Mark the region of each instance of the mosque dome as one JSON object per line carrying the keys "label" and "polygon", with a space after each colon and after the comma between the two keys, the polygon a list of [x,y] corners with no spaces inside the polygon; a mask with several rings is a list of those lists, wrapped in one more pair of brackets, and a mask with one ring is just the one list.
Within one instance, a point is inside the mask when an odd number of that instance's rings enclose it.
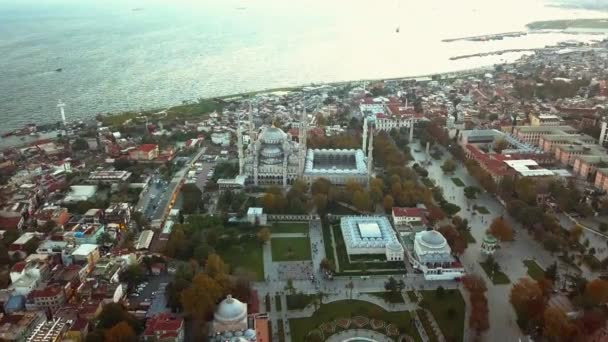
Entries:
{"label": "mosque dome", "polygon": [[281,148],[278,146],[273,145],[269,145],[262,148],[261,152],[262,156],[266,157],[275,158],[282,156],[283,152]]}
{"label": "mosque dome", "polygon": [[279,128],[272,126],[268,127],[263,130],[260,136],[260,140],[264,143],[269,144],[279,144],[283,142],[287,137],[287,134]]}
{"label": "mosque dome", "polygon": [[243,303],[229,295],[218,305],[218,306],[214,315],[215,320],[221,323],[228,323],[241,321],[242,319],[246,318],[247,314],[247,306]]}
{"label": "mosque dome", "polygon": [[446,239],[439,232],[434,230],[429,230],[431,231],[425,231],[421,233],[421,241],[426,247],[433,248],[439,248],[443,247],[446,243]]}

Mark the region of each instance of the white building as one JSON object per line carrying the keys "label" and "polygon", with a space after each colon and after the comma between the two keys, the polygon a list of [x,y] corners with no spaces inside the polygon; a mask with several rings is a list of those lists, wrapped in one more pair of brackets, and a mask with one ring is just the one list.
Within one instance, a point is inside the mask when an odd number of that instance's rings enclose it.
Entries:
{"label": "white building", "polygon": [[214,314],[214,318],[211,324],[209,339],[211,341],[255,341],[257,335],[255,329],[255,325],[249,323],[254,319],[249,319],[248,314],[247,305],[234,298],[229,294],[225,299],[220,302]]}
{"label": "white building", "polygon": [[463,265],[451,254],[451,250],[445,238],[437,231],[431,230],[420,232],[415,234],[412,249],[407,251],[409,261],[414,268],[422,271],[426,280],[454,280],[460,278],[466,274]]}
{"label": "white building", "polygon": [[263,208],[257,207],[250,207],[247,212],[247,220],[250,224],[255,225],[266,225],[267,223],[267,215],[263,213]]}
{"label": "white building", "polygon": [[212,143],[222,146],[230,146],[231,134],[230,132],[215,132],[217,133],[212,133],[211,137]]}
{"label": "white building", "polygon": [[400,261],[404,260],[404,251],[403,247],[399,241],[396,234],[387,218],[383,216],[346,216],[341,218],[341,229],[348,255],[385,254],[387,261]]}

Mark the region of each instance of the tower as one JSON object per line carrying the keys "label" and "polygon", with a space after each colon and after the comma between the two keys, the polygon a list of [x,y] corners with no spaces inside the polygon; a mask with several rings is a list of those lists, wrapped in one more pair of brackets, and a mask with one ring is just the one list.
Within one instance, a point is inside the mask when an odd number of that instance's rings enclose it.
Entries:
{"label": "tower", "polygon": [[67,123],[64,109],[65,105],[61,100],[59,100],[57,106],[60,110],[62,120],[64,127],[68,124]]}
{"label": "tower", "polygon": [[253,112],[251,102],[249,102],[248,114],[249,126],[250,143],[254,141],[254,132],[255,126],[253,120]]}
{"label": "tower", "polygon": [[409,120],[410,126],[409,134],[409,138],[408,142],[411,143],[412,143],[413,139],[413,134],[414,122],[414,118],[412,118]]}
{"label": "tower", "polygon": [[606,135],[608,124],[604,118],[602,121],[601,127],[601,131],[599,141],[599,143],[602,147],[605,144],[607,136]]}
{"label": "tower", "polygon": [[305,166],[306,153],[307,147],[307,142],[308,120],[304,103],[303,106],[300,125],[299,138],[299,171],[301,175],[303,175]]}
{"label": "tower", "polygon": [[237,131],[237,138],[239,165],[239,175],[243,175],[244,169],[244,162],[243,143],[241,125],[240,119],[238,122]]}
{"label": "tower", "polygon": [[372,175],[373,165],[373,135],[374,131],[373,126],[370,126],[370,135],[369,142],[367,159],[368,165],[367,164],[368,172],[368,185],[369,183],[369,177],[370,179]]}
{"label": "tower", "polygon": [[362,144],[362,149],[365,154],[367,141],[367,137],[368,131],[367,133],[368,127],[367,117],[364,117],[363,123]]}

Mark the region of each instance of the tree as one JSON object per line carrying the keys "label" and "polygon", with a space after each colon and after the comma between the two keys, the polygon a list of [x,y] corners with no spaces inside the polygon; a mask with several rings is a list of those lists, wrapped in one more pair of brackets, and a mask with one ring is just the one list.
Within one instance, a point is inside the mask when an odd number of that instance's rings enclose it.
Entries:
{"label": "tree", "polygon": [[75,151],[80,151],[87,150],[89,146],[86,140],[82,138],[78,138],[74,140],[72,144],[72,149]]}
{"label": "tree", "polygon": [[463,253],[467,245],[466,240],[462,234],[458,231],[457,231],[455,227],[450,225],[440,226],[439,231],[445,238],[452,251],[453,254],[459,255]]}
{"label": "tree", "polygon": [[510,294],[510,302],[518,313],[520,315],[533,319],[538,319],[542,315],[543,309],[542,304],[539,309],[538,304],[543,302],[543,295],[538,283],[529,278],[521,278],[512,288]]}
{"label": "tree", "polygon": [[196,184],[184,184],[181,189],[183,201],[182,211],[186,214],[193,214],[204,208],[204,205],[202,197],[202,193]]}
{"label": "tree", "polygon": [[569,320],[565,313],[560,309],[554,306],[550,306],[545,309],[543,316],[544,320],[544,328],[543,332],[545,336],[559,341],[560,340],[564,341],[567,340],[571,330]]}
{"label": "tree", "polygon": [[6,266],[10,265],[11,260],[9,254],[8,255],[8,250],[5,244],[4,243],[0,243],[0,266]]}
{"label": "tree", "polygon": [[388,194],[384,197],[383,202],[383,206],[386,212],[390,212],[392,209],[394,205],[394,201],[393,197],[389,194]]}
{"label": "tree", "polygon": [[468,186],[464,188],[464,192],[465,196],[468,199],[472,200],[476,198],[478,193],[480,192],[480,189],[474,186]]}
{"label": "tree", "polygon": [[97,244],[104,246],[111,245],[114,243],[114,240],[109,233],[105,232],[104,232],[98,236],[97,240]]}
{"label": "tree", "polygon": [[205,269],[206,274],[216,280],[227,273],[227,267],[219,255],[214,253],[209,255],[206,262]]}
{"label": "tree", "polygon": [[119,280],[122,282],[127,283],[128,287],[132,289],[139,284],[145,280],[145,274],[144,270],[141,266],[136,264],[137,265],[131,265],[126,268],[120,272],[119,276]]}
{"label": "tree", "polygon": [[595,279],[586,284],[585,290],[585,296],[590,299],[595,303],[600,304],[605,304],[608,300],[608,281],[601,279]]}
{"label": "tree", "polygon": [[497,139],[494,143],[494,151],[498,153],[499,153],[503,152],[501,151],[509,147],[509,143],[504,139]]}
{"label": "tree", "polygon": [[31,239],[27,241],[24,245],[24,249],[27,253],[28,254],[34,254],[36,251],[40,243],[40,239],[39,239],[36,237],[32,237]]}
{"label": "tree", "polygon": [[324,258],[320,263],[320,268],[327,271],[334,272],[335,270],[335,266],[333,262],[334,261],[329,260],[326,258]]}
{"label": "tree", "polygon": [[508,222],[501,216],[495,219],[492,223],[489,229],[489,233],[496,237],[501,241],[512,241],[514,233],[512,228]]}
{"label": "tree", "polygon": [[123,321],[113,327],[105,331],[105,342],[137,342],[138,340],[134,330],[127,322]]}
{"label": "tree", "polygon": [[97,318],[97,328],[102,329],[109,329],[115,326],[121,322],[126,322],[134,331],[139,332],[140,326],[136,318],[127,312],[121,304],[115,303],[109,303],[105,305]]}
{"label": "tree", "polygon": [[518,179],[515,183],[515,191],[519,199],[525,202],[530,205],[536,204],[536,200],[537,190],[536,182],[530,177],[523,177]]}
{"label": "tree", "polygon": [[441,167],[441,168],[444,172],[445,173],[452,173],[456,170],[457,166],[456,162],[452,159],[446,159]]}
{"label": "tree", "polygon": [[223,292],[222,288],[220,286],[215,280],[205,273],[198,273],[194,278],[191,286],[181,293],[181,302],[185,312],[190,315],[196,320],[200,322],[204,320],[214,309],[217,302],[220,298]]}
{"label": "tree", "polygon": [[265,227],[264,227],[257,232],[257,237],[258,241],[262,244],[266,244],[271,238],[271,231],[269,228]]}
{"label": "tree", "polygon": [[313,201],[319,215],[324,215],[328,212],[327,211],[328,198],[326,194],[318,193],[320,194],[315,194],[313,197]]}

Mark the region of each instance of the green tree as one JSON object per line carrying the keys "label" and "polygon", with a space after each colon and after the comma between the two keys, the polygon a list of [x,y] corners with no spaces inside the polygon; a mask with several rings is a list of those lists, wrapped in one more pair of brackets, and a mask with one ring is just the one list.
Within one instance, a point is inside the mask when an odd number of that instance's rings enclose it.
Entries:
{"label": "green tree", "polygon": [[441,168],[444,172],[445,173],[452,173],[456,170],[457,166],[456,162],[452,159],[447,159],[449,160],[444,161],[443,166],[442,164]]}
{"label": "green tree", "polygon": [[257,232],[257,236],[258,240],[261,244],[266,244],[271,238],[271,232],[269,228],[265,227],[263,228],[262,228]]}
{"label": "green tree", "polygon": [[133,288],[145,280],[145,272],[143,268],[139,265],[131,265],[120,272],[119,276],[119,280],[122,282],[127,283],[128,287],[132,289]]}
{"label": "green tree", "polygon": [[82,138],[78,138],[74,140],[72,144],[72,149],[75,151],[83,151],[88,149],[88,144],[86,140]]}

